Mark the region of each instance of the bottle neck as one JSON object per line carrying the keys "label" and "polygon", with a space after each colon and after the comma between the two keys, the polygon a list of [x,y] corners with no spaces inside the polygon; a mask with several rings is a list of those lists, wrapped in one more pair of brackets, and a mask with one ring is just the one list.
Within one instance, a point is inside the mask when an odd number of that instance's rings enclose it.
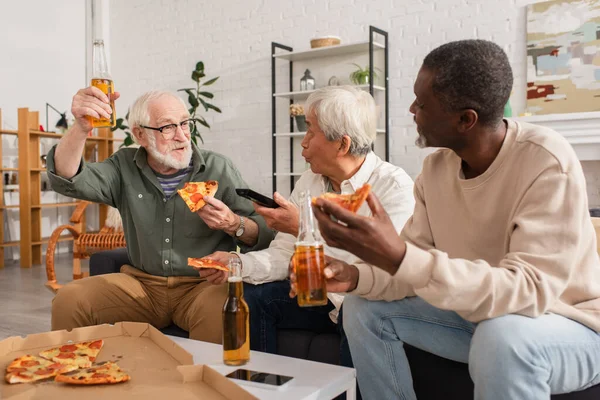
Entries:
{"label": "bottle neck", "polygon": [[107,61],[103,41],[95,41],[93,48],[93,59],[92,78],[101,79],[111,79],[110,73],[109,73]]}
{"label": "bottle neck", "polygon": [[243,283],[241,277],[230,277],[228,280],[228,296],[230,297],[243,298]]}
{"label": "bottle neck", "polygon": [[305,192],[301,194],[300,201],[300,212],[299,231],[297,239],[297,244],[308,245],[316,245],[320,243],[320,238],[317,232],[314,217],[312,210],[312,200],[309,192]]}

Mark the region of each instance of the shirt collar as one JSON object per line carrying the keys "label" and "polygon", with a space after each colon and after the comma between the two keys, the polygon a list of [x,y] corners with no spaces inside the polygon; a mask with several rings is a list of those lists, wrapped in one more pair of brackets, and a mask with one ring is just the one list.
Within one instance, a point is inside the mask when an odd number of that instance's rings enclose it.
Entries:
{"label": "shirt collar", "polygon": [[[345,183],[349,183],[353,191],[351,192],[355,192],[366,183],[372,174],[376,167],[377,163],[377,157],[371,150],[366,156],[364,161],[359,169],[353,176],[346,180],[341,183],[341,192],[344,193],[349,191],[344,191]],[[328,178],[322,175],[322,186],[324,192],[327,187]]]}

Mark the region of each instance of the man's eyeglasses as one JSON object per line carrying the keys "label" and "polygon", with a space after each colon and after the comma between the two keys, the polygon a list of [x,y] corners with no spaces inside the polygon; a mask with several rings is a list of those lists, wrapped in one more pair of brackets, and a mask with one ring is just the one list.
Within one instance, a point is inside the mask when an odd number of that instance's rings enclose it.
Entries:
{"label": "man's eyeglasses", "polygon": [[160,132],[165,140],[169,140],[173,138],[177,131],[177,127],[180,126],[185,135],[189,137],[191,130],[195,123],[194,119],[188,119],[183,121],[178,124],[170,124],[158,127],[159,128],[140,125],[140,127],[147,129],[155,130]]}

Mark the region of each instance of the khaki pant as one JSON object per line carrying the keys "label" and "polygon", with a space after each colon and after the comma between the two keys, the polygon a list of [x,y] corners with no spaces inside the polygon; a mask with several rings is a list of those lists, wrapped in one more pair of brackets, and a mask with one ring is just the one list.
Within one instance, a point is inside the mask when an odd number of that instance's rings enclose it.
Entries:
{"label": "khaki pant", "polygon": [[128,265],[121,267],[121,273],[106,274],[73,281],[59,290],[52,304],[52,330],[69,329],[78,327],[125,321],[146,322],[160,329],[173,323],[190,332],[190,338],[220,344],[222,340],[222,310],[227,294],[227,285],[213,285],[198,277],[164,277],[150,275]]}

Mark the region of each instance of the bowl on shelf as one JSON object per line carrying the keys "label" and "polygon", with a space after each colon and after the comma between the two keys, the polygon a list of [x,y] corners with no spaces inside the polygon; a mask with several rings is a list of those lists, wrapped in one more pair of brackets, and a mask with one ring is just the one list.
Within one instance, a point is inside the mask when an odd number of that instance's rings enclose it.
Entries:
{"label": "bowl on shelf", "polygon": [[341,43],[341,39],[339,37],[335,36],[326,36],[322,37],[311,39],[310,44],[311,44],[311,48],[317,48],[338,45]]}

